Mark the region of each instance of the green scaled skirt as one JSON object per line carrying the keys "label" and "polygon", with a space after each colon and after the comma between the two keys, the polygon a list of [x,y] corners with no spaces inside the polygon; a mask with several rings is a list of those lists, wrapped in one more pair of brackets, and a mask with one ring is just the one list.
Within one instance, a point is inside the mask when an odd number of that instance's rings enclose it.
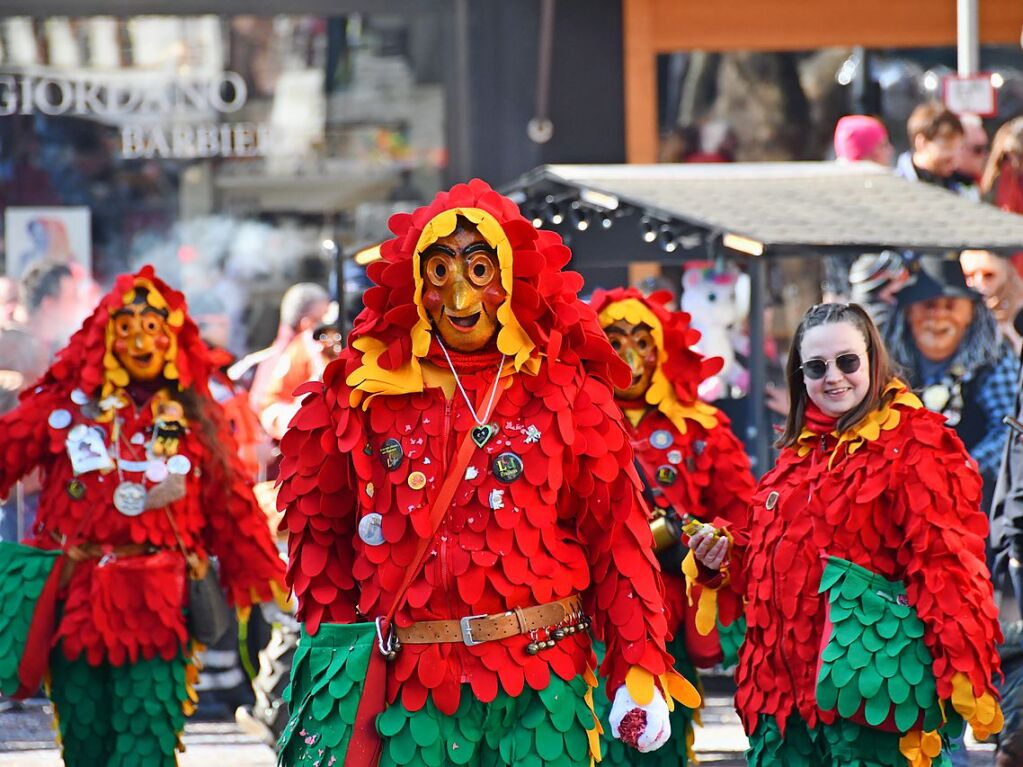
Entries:
{"label": "green scaled skirt", "polygon": [[892,732],[904,732],[917,729],[932,731],[940,727],[943,719],[937,696],[931,653],[923,641],[924,625],[908,602],[904,585],[886,579],[844,559],[829,557],[823,572],[819,591],[827,597],[827,642],[821,654],[816,691],[818,706],[825,711],[835,711],[840,717]]}
{"label": "green scaled skirt", "polygon": [[303,625],[293,662],[290,685],[283,693],[292,714],[278,742],[278,764],[293,767],[321,767],[327,764],[343,764],[346,755],[371,654],[375,649],[376,634],[373,623],[340,624],[321,624],[316,635],[310,636]]}
{"label": "green scaled skirt", "polygon": [[59,556],[60,551],[46,551],[36,548],[8,542],[0,542],[0,692],[6,695],[14,695],[19,687],[18,670],[38,600],[46,582]]}

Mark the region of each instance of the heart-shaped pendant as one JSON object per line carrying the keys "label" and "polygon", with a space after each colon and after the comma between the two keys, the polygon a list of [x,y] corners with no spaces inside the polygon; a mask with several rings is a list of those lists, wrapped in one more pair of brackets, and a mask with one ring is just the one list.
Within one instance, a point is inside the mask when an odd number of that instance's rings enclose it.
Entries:
{"label": "heart-shaped pendant", "polygon": [[498,429],[496,424],[491,423],[476,427],[471,430],[471,438],[476,445],[481,448],[497,433]]}

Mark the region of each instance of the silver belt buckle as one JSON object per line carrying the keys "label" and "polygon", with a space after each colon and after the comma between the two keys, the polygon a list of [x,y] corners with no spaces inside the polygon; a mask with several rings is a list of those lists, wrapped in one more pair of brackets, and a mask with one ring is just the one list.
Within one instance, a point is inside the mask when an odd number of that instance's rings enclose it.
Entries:
{"label": "silver belt buckle", "polygon": [[471,620],[489,617],[485,614],[479,614],[461,618],[459,622],[462,641],[465,646],[475,646],[484,642],[477,641],[472,637],[471,628],[469,624]]}

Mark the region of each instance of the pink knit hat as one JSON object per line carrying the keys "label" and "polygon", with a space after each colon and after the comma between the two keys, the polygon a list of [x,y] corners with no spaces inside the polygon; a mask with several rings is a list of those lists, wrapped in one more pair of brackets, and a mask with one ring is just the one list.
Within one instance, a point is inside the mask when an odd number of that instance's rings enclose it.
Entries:
{"label": "pink knit hat", "polygon": [[864,115],[849,115],[841,118],[837,123],[834,136],[834,146],[836,158],[854,161],[863,159],[872,153],[875,148],[887,139],[887,128],[876,118]]}

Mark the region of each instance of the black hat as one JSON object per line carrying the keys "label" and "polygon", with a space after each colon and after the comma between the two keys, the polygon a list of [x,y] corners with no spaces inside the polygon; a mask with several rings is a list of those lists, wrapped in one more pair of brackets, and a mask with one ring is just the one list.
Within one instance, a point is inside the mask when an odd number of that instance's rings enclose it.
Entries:
{"label": "black hat", "polygon": [[920,256],[913,265],[915,277],[896,294],[897,304],[902,307],[939,297],[963,297],[973,299],[979,298],[979,294],[968,287],[958,259],[950,259],[938,256]]}

